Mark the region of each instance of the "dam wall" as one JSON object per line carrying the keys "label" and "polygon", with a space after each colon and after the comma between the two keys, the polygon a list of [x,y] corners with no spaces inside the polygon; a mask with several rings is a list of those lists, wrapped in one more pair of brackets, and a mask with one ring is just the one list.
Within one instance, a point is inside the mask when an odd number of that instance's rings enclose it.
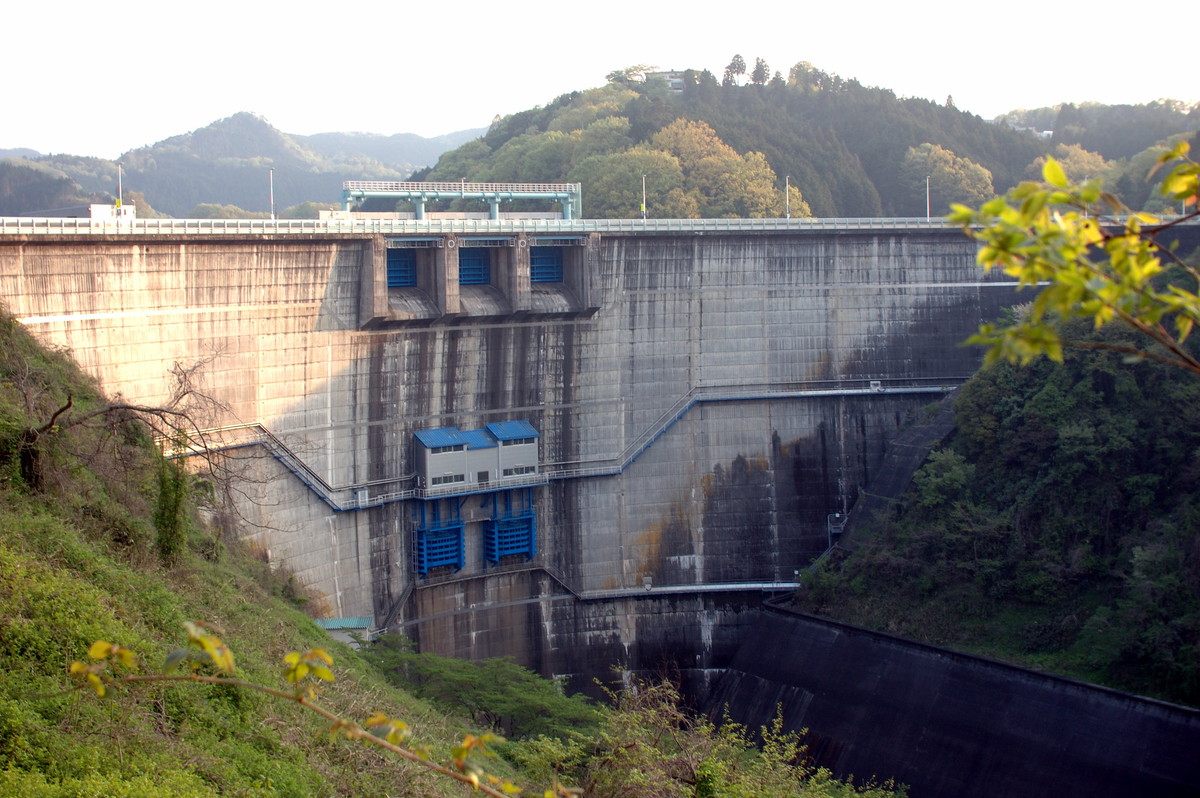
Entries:
{"label": "dam wall", "polygon": [[1086,796],[1093,798],[1136,796],[1195,796],[1200,789],[1200,710],[1161,702],[785,610],[767,607],[754,621],[742,619],[746,642],[712,684],[707,710],[758,730],[779,715],[786,730],[809,730],[804,739],[815,762],[844,777],[853,774],[860,783],[873,775],[909,785],[913,798],[1018,798],[1031,795]]}
{"label": "dam wall", "polygon": [[[203,419],[207,442],[241,479],[239,514],[253,523],[245,537],[321,597],[326,613],[406,632],[424,649],[464,656],[507,654],[545,673],[588,675],[602,664],[659,661],[664,642],[688,632],[690,664],[717,668],[732,656],[731,637],[763,594],[781,590],[832,541],[831,514],[849,511],[877,477],[895,436],[977,367],[978,354],[959,343],[1013,299],[1013,286],[978,270],[972,241],[935,223],[902,229],[753,228],[734,222],[668,231],[565,222],[544,233],[509,222],[411,223],[390,232],[220,235],[131,231],[91,235],[0,235],[0,290],[11,312],[50,345],[67,347],[108,392],[141,403],[162,403],[171,392],[172,368],[196,366],[196,386],[223,404]],[[415,432],[450,427],[468,430],[521,419],[538,431],[539,472],[518,486],[485,479],[476,490],[434,490],[420,481]],[[511,507],[521,506],[530,547],[489,561],[486,530]],[[431,566],[425,550],[457,529],[457,562]],[[547,273],[537,260],[548,253],[561,271]]]}

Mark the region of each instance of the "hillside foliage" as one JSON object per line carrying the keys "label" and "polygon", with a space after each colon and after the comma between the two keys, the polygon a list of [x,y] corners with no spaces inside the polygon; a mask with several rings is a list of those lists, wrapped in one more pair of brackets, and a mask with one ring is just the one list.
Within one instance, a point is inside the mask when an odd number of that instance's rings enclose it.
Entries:
{"label": "hillside foliage", "polygon": [[[682,91],[674,92],[640,66],[612,72],[607,86],[563,95],[547,105],[496,119],[486,135],[442,156],[437,165],[414,176],[420,179],[487,181],[570,181],[584,184],[584,213],[591,217],[634,217],[640,213],[641,178],[646,175],[647,209],[650,216],[783,216],[783,190],[788,183],[803,201],[802,212],[820,216],[923,216],[926,212],[926,176],[930,177],[930,214],[942,216],[953,202],[975,202],[1013,187],[1037,159],[1069,146],[1104,165],[1115,182],[1144,151],[1170,136],[1189,135],[1200,127],[1197,110],[1175,103],[1113,107],[1111,113],[1078,114],[1074,106],[1062,105],[1062,122],[1071,135],[1046,137],[1011,126],[1031,122],[1055,124],[1060,120],[1025,111],[998,125],[948,105],[897,96],[888,89],[864,86],[799,62],[784,76],[744,83],[735,58],[721,83],[709,72],[684,71]],[[756,166],[689,162],[667,144],[684,131],[725,148]],[[1137,208],[1150,194],[1140,183],[1146,172],[1134,169],[1126,183]],[[1120,119],[1123,135],[1110,140],[1092,128],[1117,124]],[[756,63],[754,72],[767,76],[769,69]],[[451,208],[475,210],[473,205],[458,203]],[[1154,125],[1138,126],[1149,117]]]}
{"label": "hillside foliage", "polygon": [[[1067,348],[1060,364],[1042,358],[1024,367],[1001,362],[979,373],[963,387],[955,405],[956,433],[914,476],[912,488],[894,516],[857,535],[853,552],[836,558],[808,581],[798,600],[803,608],[912,638],[975,650],[1107,685],[1200,706],[1200,430],[1200,380],[1184,370],[1151,361],[1127,362],[1118,350]],[[1147,345],[1130,330],[1116,325],[1095,332],[1086,321],[1074,321],[1062,332],[1067,339],[1121,348]]]}
{"label": "hillside foliage", "polygon": [[[297,708],[227,686],[162,685],[112,692],[101,701],[72,689],[66,670],[72,661],[84,659],[96,640],[116,641],[137,651],[147,663],[162,662],[189,620],[208,620],[237,646],[239,671],[251,680],[278,684],[282,652],[326,646],[336,653],[342,678],[325,691],[324,700],[352,717],[370,708],[407,718],[442,756],[469,726],[392,687],[350,650],[334,642],[301,611],[308,597],[293,582],[237,543],[229,526],[210,505],[202,514],[196,501],[213,494],[202,481],[157,454],[144,426],[128,415],[92,417],[97,423],[67,423],[107,403],[97,386],[79,373],[67,354],[42,348],[6,313],[0,325],[0,794],[35,796],[324,796],[385,793],[404,782],[412,795],[446,795],[444,786],[421,768],[329,740],[327,724],[305,717]],[[37,479],[32,481],[25,454],[31,429],[39,430]]]}

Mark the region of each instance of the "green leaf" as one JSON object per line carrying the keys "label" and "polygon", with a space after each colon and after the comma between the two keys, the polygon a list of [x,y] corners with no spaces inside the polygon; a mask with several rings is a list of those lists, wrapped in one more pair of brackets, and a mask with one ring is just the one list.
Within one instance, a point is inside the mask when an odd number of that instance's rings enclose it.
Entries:
{"label": "green leaf", "polygon": [[164,673],[169,675],[178,669],[179,665],[189,656],[190,652],[185,649],[177,649],[168,653],[163,666]]}
{"label": "green leaf", "polygon": [[1043,177],[1046,182],[1058,188],[1066,188],[1068,184],[1066,175],[1060,164],[1052,158],[1047,158],[1043,168]]}

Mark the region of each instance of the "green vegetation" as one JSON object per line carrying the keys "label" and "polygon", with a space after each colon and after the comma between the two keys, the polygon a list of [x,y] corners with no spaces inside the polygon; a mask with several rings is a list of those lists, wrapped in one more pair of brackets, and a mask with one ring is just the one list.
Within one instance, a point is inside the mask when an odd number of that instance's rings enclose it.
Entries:
{"label": "green vegetation", "polygon": [[[484,137],[443,155],[435,167],[415,174],[413,179],[569,181],[584,183],[584,211],[589,217],[633,217],[640,214],[641,177],[645,174],[650,216],[777,216],[783,213],[782,193],[788,181],[808,207],[801,212],[822,216],[925,216],[927,175],[932,214],[943,215],[953,202],[979,202],[1014,186],[1036,160],[1054,152],[1072,156],[1072,165],[1089,170],[1101,163],[1108,172],[1084,175],[1117,179],[1129,173],[1125,184],[1139,209],[1150,195],[1143,187],[1145,171],[1129,165],[1145,161],[1144,151],[1171,137],[1197,130],[1195,111],[1177,104],[1114,107],[1112,113],[1079,115],[1073,106],[1062,106],[1063,123],[1076,132],[1049,140],[1004,124],[994,124],[945,104],[896,97],[890,90],[865,86],[800,62],[790,69],[787,79],[757,58],[746,82],[747,60],[735,55],[720,82],[708,72],[684,71],[682,92],[671,92],[661,79],[643,79],[649,68],[640,65],[609,74],[609,85],[561,96],[547,105],[497,119]],[[689,138],[702,138],[743,160],[741,166],[725,155],[716,163],[690,161],[665,141],[683,133]],[[1139,134],[1137,125],[1122,124],[1120,143],[1095,134],[1095,127],[1148,116],[1155,120]],[[1031,127],[1023,117],[1009,121]],[[476,209],[458,202],[452,209]],[[372,209],[391,210],[379,202]]]}
{"label": "green vegetation", "polygon": [[98,197],[85,193],[75,181],[58,169],[23,158],[0,159],[0,216],[13,216],[19,214],[85,205],[91,202],[101,201]]}
{"label": "green vegetation", "polygon": [[[1185,371],[1149,361],[1127,364],[1117,351],[1066,350],[1062,364],[1043,359],[1022,368],[1002,362],[977,374],[963,389],[955,405],[957,431],[921,468],[895,517],[857,534],[853,551],[814,575],[798,596],[801,608],[912,638],[972,650],[1112,686],[1196,705],[1200,702],[1200,551],[1195,542],[1200,520],[1200,418],[1192,410],[1200,400],[1200,382]],[[1067,331],[1074,337],[1117,346],[1138,345],[1135,334],[1115,327],[1092,333],[1078,320]]]}
{"label": "green vegetation", "polygon": [[600,712],[581,695],[566,696],[558,683],[545,679],[506,659],[492,659],[475,662],[415,652],[410,642],[397,635],[385,635],[363,653],[364,657],[383,672],[392,683],[450,712],[468,717],[481,726],[499,731],[509,738],[525,738],[538,735],[564,737],[574,733],[593,731],[600,719]]}
{"label": "green vegetation", "polygon": [[127,412],[95,415],[107,404],[95,385],[80,375],[65,354],[41,349],[8,314],[0,317],[0,794],[41,796],[274,795],[305,796],[394,793],[401,783],[411,795],[441,795],[447,787],[424,768],[330,740],[326,721],[306,717],[299,708],[226,685],[163,684],[111,691],[103,700],[70,689],[69,663],[84,659],[95,640],[116,641],[137,651],[151,670],[174,648],[186,621],[201,618],[221,624],[222,634],[237,644],[239,674],[251,681],[278,685],[284,652],[328,647],[336,655],[338,680],[324,690],[322,701],[350,717],[365,717],[366,707],[406,718],[442,760],[469,727],[390,686],[352,651],[334,643],[286,597],[293,592],[286,578],[215,530],[198,522],[194,476],[156,456],[143,424]]}
{"label": "green vegetation", "polygon": [[[1200,315],[1200,270],[1180,258],[1169,244],[1170,227],[1197,216],[1196,202],[1200,187],[1200,165],[1188,158],[1189,144],[1181,142],[1158,158],[1158,166],[1175,163],[1163,178],[1160,194],[1192,212],[1170,221],[1130,210],[1113,194],[1103,191],[1099,180],[1072,186],[1062,166],[1052,158],[1042,166],[1046,184],[1024,182],[1005,197],[987,201],[977,210],[957,204],[949,219],[982,244],[977,259],[986,271],[998,267],[1024,287],[1043,286],[1027,311],[1004,325],[985,325],[970,342],[989,345],[986,364],[1001,359],[1025,364],[1042,354],[1061,361],[1064,343],[1054,324],[1077,317],[1091,320],[1097,328],[1116,321],[1142,333],[1149,345],[1121,349],[1129,357],[1155,359],[1200,375],[1200,362],[1184,346]],[[1125,215],[1121,230],[1101,223],[1096,211]]]}
{"label": "green vegetation", "polygon": [[611,696],[613,705],[597,732],[562,738],[539,736],[509,753],[511,757],[539,781],[563,780],[581,787],[586,798],[849,798],[854,795],[875,798],[906,794],[892,783],[855,785],[834,779],[828,771],[804,765],[804,749],[796,734],[783,731],[778,722],[759,731],[760,746],[756,748],[745,728],[728,722],[719,727],[681,711],[679,694],[668,684],[637,683]]}
{"label": "green vegetation", "polygon": [[1052,143],[1056,145],[1076,145],[1084,149],[1104,154],[1109,159],[1130,158],[1154,143],[1185,130],[1200,130],[1200,107],[1194,104],[1190,107],[1176,100],[1164,99],[1141,105],[1107,105],[1091,102],[1079,104],[1066,103],[1053,108],[1025,109],[1015,110],[1001,116],[998,121],[1013,125],[1052,133]]}
{"label": "green vegetation", "polygon": [[[234,207],[255,215],[269,212],[268,169],[273,169],[277,208],[337,201],[343,180],[433,179],[455,181],[583,182],[585,214],[595,218],[640,216],[642,175],[646,175],[650,216],[776,216],[784,214],[783,191],[791,183],[793,216],[924,216],[928,175],[931,213],[943,215],[953,201],[976,202],[980,191],[1006,191],[1023,178],[1040,174],[1040,160],[1051,154],[1062,162],[1072,180],[1104,179],[1130,208],[1159,212],[1170,210],[1145,179],[1148,170],[1160,153],[1200,130],[1200,108],[1168,100],[1133,106],[1072,105],[1010,112],[995,124],[955,108],[951,97],[944,104],[898,96],[886,88],[868,87],[799,61],[784,74],[755,57],[752,67],[741,55],[734,57],[719,80],[707,71],[684,71],[682,92],[673,92],[643,64],[610,72],[607,85],[561,96],[545,105],[499,117],[480,139],[474,130],[433,138],[342,133],[299,136],[283,133],[253,114],[241,113],[123,155],[126,197],[138,192],[138,217],[156,215],[189,216],[197,206]],[[0,160],[0,216],[103,201],[117,190],[116,162],[61,154]],[[674,124],[701,131],[717,147],[702,165],[688,161],[655,137]],[[372,199],[365,209],[391,212],[394,204]],[[484,205],[456,202],[453,210],[487,210]]]}
{"label": "green vegetation", "polygon": [[270,211],[253,212],[247,211],[234,205],[222,205],[210,203],[200,203],[186,214],[186,218],[205,219],[270,219]]}
{"label": "green vegetation", "polygon": [[[452,135],[429,141],[416,136],[376,137],[351,134],[329,134],[308,137],[287,135],[253,114],[240,113],[193,131],[124,154],[121,158],[126,196],[133,190],[147,199],[160,211],[174,217],[187,217],[197,205],[230,206],[269,216],[270,190],[268,170],[274,169],[274,192],[278,208],[309,202],[333,202],[340,198],[342,181],[352,179],[402,180],[418,165],[432,163],[440,152],[463,142],[469,135]],[[49,155],[26,161],[11,158],[4,163],[33,163],[65,178],[63,192],[111,202],[117,191],[117,167],[114,161],[66,155]],[[0,209],[9,208],[8,215],[81,202],[48,203],[24,192],[42,189],[34,185],[8,195],[0,178]],[[149,204],[138,203],[138,216],[145,218]]]}

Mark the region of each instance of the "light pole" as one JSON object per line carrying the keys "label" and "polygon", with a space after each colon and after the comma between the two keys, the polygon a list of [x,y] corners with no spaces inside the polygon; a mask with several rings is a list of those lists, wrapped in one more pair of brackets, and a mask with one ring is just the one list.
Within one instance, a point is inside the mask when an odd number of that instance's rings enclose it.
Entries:
{"label": "light pole", "polygon": [[276,220],[276,213],[273,186],[273,177],[274,171],[273,167],[269,169],[269,198],[271,219],[272,221]]}
{"label": "light pole", "polygon": [[785,177],[785,217],[790,220],[790,174]]}
{"label": "light pole", "polygon": [[646,176],[644,173],[641,177],[642,185],[642,191],[641,214],[642,219],[644,222],[647,218],[646,191]]}
{"label": "light pole", "polygon": [[930,176],[926,175],[926,212],[927,222],[930,218]]}

